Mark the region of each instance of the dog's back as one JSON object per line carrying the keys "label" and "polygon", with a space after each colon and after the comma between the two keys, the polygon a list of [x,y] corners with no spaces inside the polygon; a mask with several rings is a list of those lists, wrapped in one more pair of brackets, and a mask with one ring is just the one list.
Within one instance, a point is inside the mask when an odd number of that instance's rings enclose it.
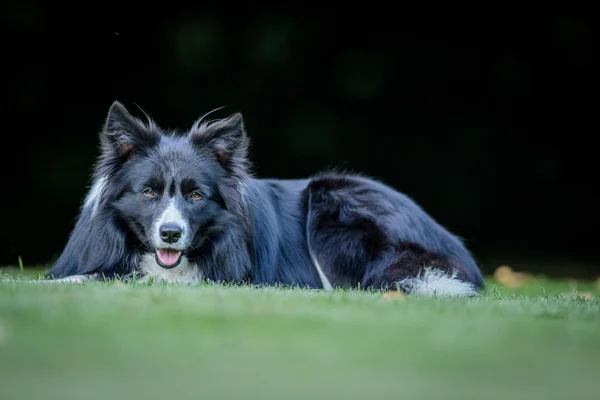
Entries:
{"label": "dog's back", "polygon": [[[474,260],[461,241],[440,225],[409,197],[378,181],[354,174],[331,173],[318,175],[309,179],[288,180],[266,179],[252,179],[247,181],[247,205],[254,228],[256,271],[254,283],[281,283],[314,286],[369,287],[380,288],[389,286],[427,271],[443,272],[474,285],[464,290],[470,292],[483,286],[482,276]],[[413,262],[417,265],[399,265]]]}

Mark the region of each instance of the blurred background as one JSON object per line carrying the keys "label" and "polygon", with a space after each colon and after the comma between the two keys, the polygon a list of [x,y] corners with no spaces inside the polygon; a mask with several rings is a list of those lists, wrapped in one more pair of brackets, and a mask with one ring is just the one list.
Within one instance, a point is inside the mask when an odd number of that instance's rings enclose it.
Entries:
{"label": "blurred background", "polygon": [[411,196],[442,224],[464,239],[487,275],[502,264],[544,275],[594,279],[600,272],[595,229],[598,224],[595,157],[597,151],[591,140],[593,61],[591,13],[567,1],[528,7],[499,1],[459,7],[454,3],[401,6],[395,11],[371,16],[368,9],[295,12],[222,3],[220,7],[200,2],[176,5],[167,2],[130,10],[121,3],[50,6],[48,2],[25,0],[3,2],[5,84],[2,172],[3,194],[0,265],[16,264],[20,255],[25,266],[47,265],[62,251],[86,191],[97,151],[97,135],[110,104],[117,99],[138,115],[140,106],[163,127],[186,129],[201,115],[217,107],[226,106],[211,117],[223,117],[240,110],[252,141],[251,155],[258,177],[300,178],[329,167],[344,168],[376,177]]}

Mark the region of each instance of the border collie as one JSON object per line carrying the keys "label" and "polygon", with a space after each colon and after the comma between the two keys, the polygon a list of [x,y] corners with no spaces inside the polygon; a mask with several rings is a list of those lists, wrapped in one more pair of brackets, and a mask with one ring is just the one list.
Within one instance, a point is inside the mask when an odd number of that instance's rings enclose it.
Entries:
{"label": "border collie", "polygon": [[120,102],[111,105],[100,134],[100,154],[95,165],[91,186],[63,251],[48,273],[47,279],[71,282],[81,282],[127,276],[139,279],[191,284],[206,281],[261,285],[275,284],[330,290],[337,287],[400,291],[422,295],[475,296],[484,286],[481,271],[462,241],[439,224],[409,197],[378,181],[360,175],[340,172],[326,172],[304,179],[293,180],[259,179],[252,175],[248,155],[249,142],[241,113],[206,122],[204,115],[186,132],[166,132],[147,115],[145,121],[133,116]]}

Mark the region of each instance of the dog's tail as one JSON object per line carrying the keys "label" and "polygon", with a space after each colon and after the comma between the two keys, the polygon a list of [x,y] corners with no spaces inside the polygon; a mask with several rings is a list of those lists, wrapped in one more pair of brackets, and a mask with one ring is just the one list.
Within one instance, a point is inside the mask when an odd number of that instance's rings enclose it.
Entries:
{"label": "dog's tail", "polygon": [[384,287],[390,289],[396,289],[408,294],[427,296],[451,296],[455,297],[474,296],[478,295],[479,290],[484,287],[484,282],[464,263],[460,257],[453,253],[442,254],[438,252],[425,249],[422,245],[414,242],[405,241],[393,246],[392,261],[381,270],[375,269],[371,275],[370,282],[374,287]]}
{"label": "dog's tail", "polygon": [[457,271],[450,273],[441,269],[430,267],[424,267],[416,276],[405,278],[396,283],[397,289],[403,292],[410,294],[428,296],[453,296],[457,297],[470,296],[476,296],[478,293],[478,289],[473,283],[460,279]]}

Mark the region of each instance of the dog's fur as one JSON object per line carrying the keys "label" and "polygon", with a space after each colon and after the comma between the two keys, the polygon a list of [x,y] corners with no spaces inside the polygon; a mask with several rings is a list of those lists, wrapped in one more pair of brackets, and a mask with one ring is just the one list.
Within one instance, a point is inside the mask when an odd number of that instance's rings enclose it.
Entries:
{"label": "dog's fur", "polygon": [[378,181],[351,173],[327,172],[302,180],[259,179],[252,176],[247,154],[249,142],[241,114],[237,113],[225,119],[206,121],[201,117],[187,133],[165,132],[147,116],[145,122],[131,115],[121,103],[115,102],[110,108],[100,137],[101,151],[94,171],[92,184],[64,250],[48,274],[49,279],[73,282],[127,276],[184,283],[197,283],[203,281],[260,284],[279,284],[322,289],[358,287],[364,289],[395,289],[410,293],[428,295],[475,295],[484,286],[480,270],[462,241],[437,223],[411,199]]}

